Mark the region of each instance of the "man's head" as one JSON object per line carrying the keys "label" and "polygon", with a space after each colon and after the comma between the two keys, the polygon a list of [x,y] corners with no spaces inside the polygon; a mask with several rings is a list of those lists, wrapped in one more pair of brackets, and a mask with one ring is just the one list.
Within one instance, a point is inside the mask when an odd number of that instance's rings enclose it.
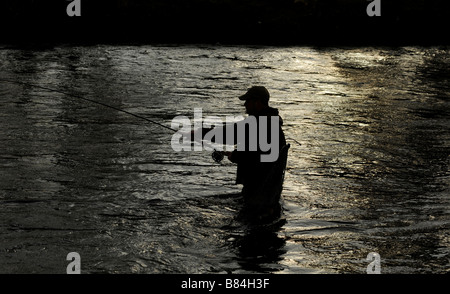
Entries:
{"label": "man's head", "polygon": [[258,113],[264,109],[268,107],[268,103],[269,101],[270,95],[268,91],[265,87],[261,86],[253,86],[243,95],[239,97],[239,99],[245,101],[244,106],[246,107],[246,111],[249,115],[253,115]]}

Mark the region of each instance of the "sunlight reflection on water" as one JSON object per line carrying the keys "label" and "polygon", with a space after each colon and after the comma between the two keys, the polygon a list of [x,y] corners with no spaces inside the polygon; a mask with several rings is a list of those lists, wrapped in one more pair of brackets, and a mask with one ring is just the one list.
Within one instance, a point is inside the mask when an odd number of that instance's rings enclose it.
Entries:
{"label": "sunlight reflection on water", "polygon": [[[236,98],[252,85],[265,85],[271,92],[271,104],[280,110],[286,134],[302,144],[292,143],[283,194],[286,224],[261,232],[252,231],[233,220],[239,206],[238,199],[229,195],[240,191],[234,184],[235,168],[231,163],[214,164],[208,152],[176,153],[170,147],[171,132],[115,111],[67,98],[63,94],[1,82],[0,95],[3,105],[0,111],[2,150],[0,154],[2,210],[1,272],[64,272],[66,252],[77,251],[83,258],[83,272],[152,273],[280,272],[285,273],[365,273],[367,252],[379,252],[384,273],[440,273],[448,271],[449,193],[449,50],[445,48],[352,48],[180,46],[112,46],[68,47],[63,46],[47,50],[0,49],[0,77],[31,83],[90,98],[168,124],[177,115],[193,116],[193,108],[202,108],[204,115],[243,115],[242,103]],[[31,260],[29,252],[43,253]]]}

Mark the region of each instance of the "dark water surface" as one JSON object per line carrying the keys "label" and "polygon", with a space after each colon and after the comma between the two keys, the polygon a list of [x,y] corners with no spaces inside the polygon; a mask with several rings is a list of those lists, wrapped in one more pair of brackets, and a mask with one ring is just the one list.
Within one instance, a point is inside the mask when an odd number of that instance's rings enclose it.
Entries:
{"label": "dark water surface", "polygon": [[220,165],[213,163],[209,152],[174,152],[170,144],[172,134],[167,130],[117,111],[30,86],[0,82],[0,273],[66,273],[68,252],[80,253],[82,273],[363,273],[369,264],[366,258],[371,251],[381,254],[381,273],[444,273],[449,271],[450,220],[449,216],[450,178],[450,50],[446,48],[405,47],[401,48],[355,48],[180,46],[101,46],[79,47],[62,46],[39,50],[0,48],[0,77],[46,87],[96,100],[155,120],[168,126],[176,115],[193,116],[194,108],[202,108],[204,116],[215,115],[222,117],[243,114],[242,102],[235,98],[253,84],[264,84],[272,93],[272,106],[279,108],[287,135],[303,144],[292,143],[283,194],[285,223],[267,228],[252,228],[233,219],[239,209],[238,186],[234,185],[236,167],[227,161]]}

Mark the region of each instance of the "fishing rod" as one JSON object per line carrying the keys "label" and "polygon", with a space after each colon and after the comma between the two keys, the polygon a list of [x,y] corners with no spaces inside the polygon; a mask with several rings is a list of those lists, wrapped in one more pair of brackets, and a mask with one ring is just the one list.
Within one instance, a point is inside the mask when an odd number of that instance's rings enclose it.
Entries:
{"label": "fishing rod", "polygon": [[[132,116],[146,121],[152,123],[169,130],[173,132],[178,132],[178,130],[172,128],[155,121],[148,118],[128,111],[112,106],[108,104],[104,103],[78,95],[73,94],[63,91],[47,87],[33,84],[24,82],[11,80],[2,78],[0,78],[0,81],[27,86],[38,88],[48,91],[53,92],[59,93],[70,97],[86,101],[112,109]],[[224,153],[216,150],[214,147],[214,152],[212,153],[212,157],[215,162],[220,163],[224,157]],[[204,144],[207,142],[201,142]]]}
{"label": "fishing rod", "polygon": [[[169,130],[173,132],[177,132],[179,131],[172,128],[155,121],[143,116],[130,112],[114,106],[91,99],[59,90],[43,86],[33,84],[24,82],[11,80],[2,78],[0,78],[0,81],[5,82],[27,86],[38,88],[48,91],[53,92],[59,93],[70,97],[82,100],[105,107],[118,111],[146,121],[152,123]],[[220,163],[223,159],[225,155],[225,152],[216,150],[215,148],[211,148],[213,149],[212,157],[215,162]],[[301,146],[299,142],[292,138],[286,137],[286,138],[294,141]],[[209,147],[213,147],[207,143],[202,141],[203,144],[209,145]]]}

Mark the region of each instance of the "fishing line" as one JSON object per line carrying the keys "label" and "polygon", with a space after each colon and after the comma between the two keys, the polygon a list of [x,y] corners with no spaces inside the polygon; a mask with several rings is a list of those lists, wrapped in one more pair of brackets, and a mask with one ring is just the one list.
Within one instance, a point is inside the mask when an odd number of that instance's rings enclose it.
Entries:
{"label": "fishing line", "polygon": [[115,110],[135,117],[160,126],[164,128],[168,129],[174,132],[175,132],[179,131],[164,125],[158,122],[152,120],[140,115],[121,109],[101,102],[87,98],[77,95],[68,93],[63,91],[38,85],[36,85],[24,82],[10,80],[1,78],[0,81],[29,86],[42,89],[45,90],[62,94],[70,97],[79,99],[110,108]]}
{"label": "fishing line", "polygon": [[[38,88],[48,91],[53,92],[59,93],[65,95],[69,97],[75,98],[106,107],[135,117],[157,125],[169,130],[173,132],[177,132],[179,131],[172,128],[155,121],[134,113],[118,108],[107,104],[78,95],[68,93],[64,91],[59,90],[43,86],[33,84],[24,82],[11,80],[2,78],[0,78],[0,81],[27,86]],[[214,151],[212,157],[215,162],[220,163],[224,157],[224,155],[222,152],[218,151],[206,142],[202,142],[202,144],[212,148]]]}

